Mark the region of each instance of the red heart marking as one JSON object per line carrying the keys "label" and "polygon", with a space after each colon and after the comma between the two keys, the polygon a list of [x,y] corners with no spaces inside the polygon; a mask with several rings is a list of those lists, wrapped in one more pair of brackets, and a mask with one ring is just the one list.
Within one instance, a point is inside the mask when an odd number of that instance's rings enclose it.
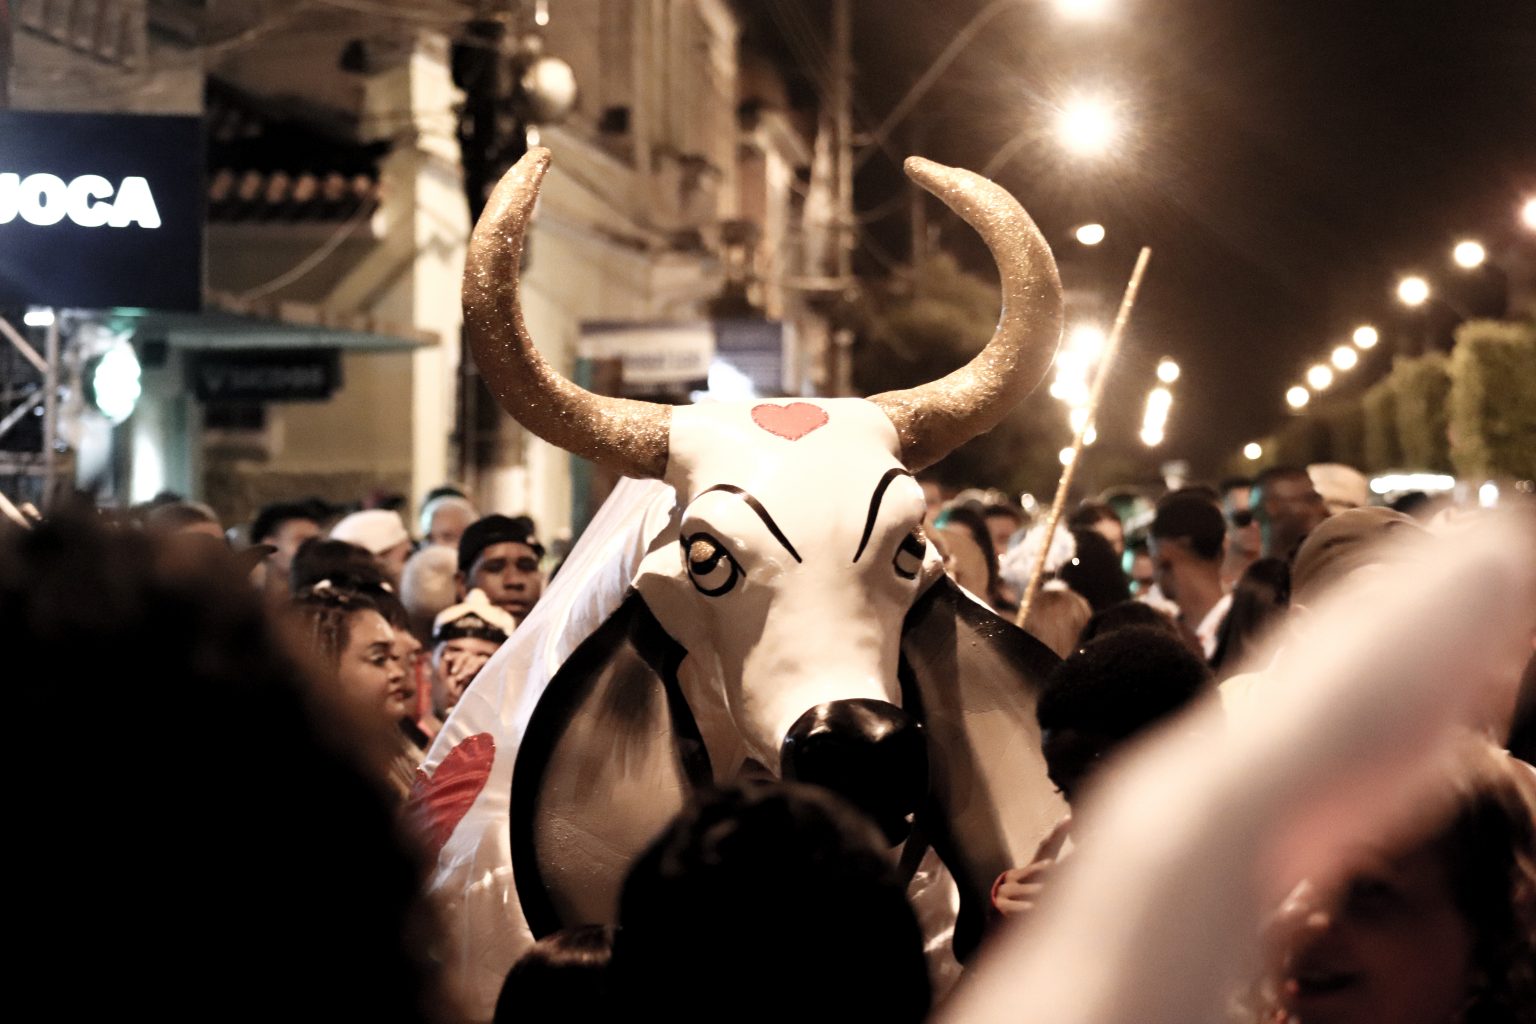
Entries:
{"label": "red heart marking", "polygon": [[489,776],[495,753],[494,738],[489,732],[470,736],[453,748],[438,765],[432,776],[419,769],[404,811],[408,820],[414,821],[422,834],[430,855],[436,857],[483,788]]}
{"label": "red heart marking", "polygon": [[829,418],[827,412],[818,406],[802,402],[793,402],[787,405],[763,404],[754,407],[751,414],[755,423],[764,430],[790,441],[795,441],[825,425]]}

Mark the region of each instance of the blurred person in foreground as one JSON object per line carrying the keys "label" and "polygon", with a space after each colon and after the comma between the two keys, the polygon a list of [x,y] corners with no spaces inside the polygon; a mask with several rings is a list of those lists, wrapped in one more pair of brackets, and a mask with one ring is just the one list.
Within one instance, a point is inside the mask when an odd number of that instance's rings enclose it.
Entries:
{"label": "blurred person in foreground", "polygon": [[611,979],[614,1000],[631,1018],[689,1022],[720,1021],[860,1020],[915,1024],[927,1016],[931,996],[921,933],[882,834],[871,821],[824,789],[790,783],[776,783],[721,791],[684,810],[633,866],[622,887]]}
{"label": "blurred person in foreground", "polygon": [[1261,555],[1289,560],[1302,540],[1327,518],[1328,511],[1306,470],[1293,466],[1277,466],[1264,470],[1255,481],[1251,493],[1251,507],[1261,532]]}
{"label": "blurred person in foreground", "polygon": [[[0,638],[19,677],[51,681],[17,693],[30,728],[20,736],[20,762],[47,775],[48,784],[16,786],[10,808],[38,837],[47,877],[17,876],[7,919],[24,941],[9,960],[53,1016],[108,1020],[137,1005],[163,1021],[318,1019],[410,1023],[450,1019],[431,957],[436,923],[421,898],[422,866],[398,844],[390,807],[363,769],[377,754],[359,745],[346,708],[315,684],[233,564],[131,531],[106,531],[87,514],[65,512],[27,532],[0,527]],[[155,700],[122,683],[132,666],[152,674]]]}
{"label": "blurred person in foreground", "polygon": [[617,1019],[620,1015],[609,999],[609,976],[615,932],[612,927],[585,925],[563,929],[538,940],[510,969],[494,1009],[493,1024],[554,1024],[566,1021],[599,1021]]}

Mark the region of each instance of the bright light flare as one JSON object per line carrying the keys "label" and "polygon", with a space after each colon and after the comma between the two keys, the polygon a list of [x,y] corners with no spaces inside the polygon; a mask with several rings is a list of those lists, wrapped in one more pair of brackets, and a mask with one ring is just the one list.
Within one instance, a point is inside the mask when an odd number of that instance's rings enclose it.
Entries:
{"label": "bright light flare", "polygon": [[1306,376],[1307,382],[1314,391],[1321,391],[1326,389],[1333,383],[1334,377],[1332,370],[1324,364],[1317,364],[1309,369]]}
{"label": "bright light flare", "polygon": [[52,309],[44,308],[34,308],[26,311],[23,315],[23,324],[29,327],[49,327],[55,322],[55,315]]}
{"label": "bright light flare", "polygon": [[1481,485],[1478,491],[1478,500],[1480,507],[1487,508],[1495,507],[1499,504],[1500,490],[1495,482],[1489,481]]}
{"label": "bright light flare", "polygon": [[1061,465],[1066,466],[1071,464],[1074,460],[1074,449],[1069,446],[1062,448],[1058,454]]}
{"label": "bright light flare", "polygon": [[1156,377],[1165,384],[1172,384],[1179,379],[1181,371],[1179,364],[1171,358],[1164,357],[1159,363],[1156,370]]}
{"label": "bright light flare", "polygon": [[1304,387],[1298,385],[1290,388],[1285,395],[1286,402],[1293,409],[1300,409],[1306,406],[1310,400],[1310,392]]}
{"label": "bright light flare", "polygon": [[1102,17],[1108,12],[1112,5],[1111,0],[1054,0],[1054,5],[1061,16],[1074,20],[1090,20]]}
{"label": "bright light flare", "polygon": [[1173,399],[1171,391],[1167,387],[1159,386],[1150,390],[1147,397],[1140,437],[1144,444],[1153,448],[1164,441],[1166,426]]}
{"label": "bright light flare", "polygon": [[1379,341],[1379,332],[1372,325],[1361,325],[1354,330],[1352,337],[1354,343],[1360,350],[1368,350],[1374,347]]}
{"label": "bright light flare", "polygon": [[1487,255],[1485,248],[1479,243],[1473,240],[1464,240],[1455,245],[1453,252],[1453,260],[1461,267],[1467,269],[1474,269],[1480,266],[1486,261]]}
{"label": "bright light flare", "polygon": [[1106,237],[1106,231],[1103,225],[1096,223],[1091,223],[1080,226],[1073,233],[1078,242],[1086,246],[1095,246],[1101,243]]}
{"label": "bright light flare", "polygon": [[1256,461],[1261,458],[1263,454],[1263,450],[1261,445],[1255,442],[1250,442],[1243,447],[1243,454],[1245,458],[1251,461]]}
{"label": "bright light flare", "polygon": [[1403,278],[1397,286],[1397,297],[1404,304],[1411,307],[1418,307],[1426,302],[1430,294],[1430,288],[1428,282],[1422,277],[1414,275]]}
{"label": "bright light flare", "polygon": [[1345,371],[1352,369],[1358,364],[1359,356],[1354,348],[1342,345],[1335,348],[1331,354],[1331,361],[1338,370]]}
{"label": "bright light flare", "polygon": [[1140,438],[1145,445],[1149,447],[1155,447],[1161,444],[1165,438],[1164,432],[1160,430],[1143,429],[1140,433]]}
{"label": "bright light flare", "polygon": [[1077,156],[1098,156],[1108,151],[1119,135],[1119,124],[1115,113],[1108,103],[1099,98],[1081,98],[1069,102],[1057,116],[1057,137],[1064,148]]}
{"label": "bright light flare", "polygon": [[1536,231],[1536,197],[1526,198],[1522,206],[1521,215],[1521,221],[1526,229],[1532,231]]}

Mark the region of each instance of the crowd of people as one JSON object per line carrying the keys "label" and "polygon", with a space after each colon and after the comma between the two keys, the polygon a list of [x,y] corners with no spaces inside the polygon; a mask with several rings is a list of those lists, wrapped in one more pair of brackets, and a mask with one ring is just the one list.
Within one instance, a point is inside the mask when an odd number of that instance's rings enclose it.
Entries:
{"label": "crowd of people", "polygon": [[[557,565],[528,517],[483,513],[458,489],[425,495],[414,524],[391,508],[337,509],[315,499],[272,504],[233,530],[209,507],[171,495],[112,519],[77,507],[26,528],[0,527],[0,630],[24,695],[23,765],[48,781],[23,785],[21,816],[42,838],[54,892],[28,895],[21,918],[28,936],[98,982],[75,997],[84,1011],[152,999],[159,1010],[231,1006],[229,1016],[324,1015],[337,1019],[457,1020],[442,967],[444,935],[422,892],[425,860],[408,808],[425,752],[474,679],[534,608]],[[948,493],[929,480],[926,531],[956,582],[1060,657],[1037,700],[1041,753],[1064,802],[1073,808],[1121,753],[1202,702],[1238,706],[1262,684],[1265,654],[1331,587],[1396,557],[1395,541],[1456,513],[1418,496],[1380,507],[1339,467],[1281,467],[1215,487],[1187,486],[1151,499],[1122,492],[1075,506],[1047,544],[1045,518],[994,492]],[[902,876],[873,824],[814,786],[761,783],[707,793],[656,840],[625,881],[617,926],[584,925],[542,939],[511,970],[496,1010],[496,1021],[668,1019],[925,1019],[938,1001]],[[1410,836],[1385,837],[1337,879],[1304,879],[1275,914],[1269,970],[1233,997],[1233,1020],[1298,1024],[1532,1024],[1536,1003],[1536,655],[1525,667],[1516,707],[1465,745],[1443,814]],[[999,876],[992,888],[993,929],[1028,928],[1078,839],[1068,812],[1029,859]],[[169,915],[176,935],[158,957],[138,953],[143,926]],[[133,799],[112,797],[126,768]]]}

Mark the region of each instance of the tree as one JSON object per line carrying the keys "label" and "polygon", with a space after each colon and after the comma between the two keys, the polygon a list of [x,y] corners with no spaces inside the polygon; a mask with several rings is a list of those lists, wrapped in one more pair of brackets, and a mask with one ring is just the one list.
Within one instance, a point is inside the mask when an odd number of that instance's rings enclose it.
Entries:
{"label": "tree", "polygon": [[[864,395],[907,388],[942,377],[971,359],[990,340],[997,322],[1000,301],[997,287],[961,269],[950,256],[941,253],[925,262],[922,275],[914,280],[894,279],[865,290],[858,316],[853,375],[855,388]],[[933,468],[940,481],[953,486],[996,487],[1012,493],[1052,494],[1061,469],[1057,453],[1072,440],[1063,408],[1048,396],[1043,382],[995,429],[958,448]]]}
{"label": "tree", "polygon": [[1363,446],[1365,469],[1369,471],[1380,471],[1400,467],[1402,455],[1398,440],[1395,410],[1395,393],[1390,376],[1373,385],[1361,399],[1364,415]]}
{"label": "tree", "polygon": [[1449,362],[1450,380],[1449,400],[1450,456],[1458,475],[1475,480],[1503,476],[1524,479],[1536,478],[1536,323],[1475,320],[1463,324],[1456,330],[1456,343]]}
{"label": "tree", "polygon": [[1395,361],[1389,380],[1393,391],[1393,408],[1399,449],[1404,465],[1416,469],[1447,473],[1452,470],[1447,432],[1448,420],[1447,402],[1450,389],[1449,357],[1438,351],[1419,356],[1400,358]]}

